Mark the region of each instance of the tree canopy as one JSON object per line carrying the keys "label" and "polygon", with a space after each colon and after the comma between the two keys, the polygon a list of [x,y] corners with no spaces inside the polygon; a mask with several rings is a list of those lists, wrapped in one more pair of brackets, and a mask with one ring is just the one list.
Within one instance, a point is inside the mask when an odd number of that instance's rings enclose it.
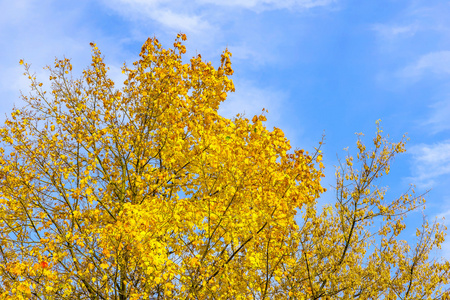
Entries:
{"label": "tree canopy", "polygon": [[[336,170],[335,205],[317,209],[317,200],[325,190],[321,184],[323,168],[321,151],[292,150],[289,141],[279,128],[265,128],[266,110],[249,120],[242,114],[230,120],[217,114],[219,106],[234,89],[229,50],[223,51],[218,69],[198,56],[183,63],[185,34],[179,34],[172,48],[164,49],[156,38],[149,38],[143,45],[139,60],[122,69],[127,79],[119,90],[110,78],[100,50],[92,43],[92,62],[79,79],[74,79],[70,59],[56,59],[53,67],[49,67],[51,87],[47,90],[25,64],[25,72],[30,80],[31,94],[22,95],[24,106],[13,110],[0,131],[3,146],[0,150],[0,294],[3,299],[413,299],[447,299],[450,267],[447,261],[430,261],[428,254],[444,241],[444,227],[426,222],[417,232],[418,242],[414,249],[397,237],[405,227],[403,220],[407,213],[423,205],[423,197],[408,193],[392,201],[384,199],[385,190],[377,185],[377,179],[388,174],[393,156],[405,151],[405,140],[395,143],[387,141],[379,125],[370,151],[358,140],[356,161],[349,155]],[[383,223],[381,228],[374,226],[375,219]]]}

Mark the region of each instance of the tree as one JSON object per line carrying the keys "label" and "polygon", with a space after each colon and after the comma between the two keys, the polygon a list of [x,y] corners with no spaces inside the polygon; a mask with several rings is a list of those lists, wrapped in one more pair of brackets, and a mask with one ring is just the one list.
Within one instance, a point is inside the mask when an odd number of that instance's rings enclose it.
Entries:
{"label": "tree", "polygon": [[[395,238],[405,228],[401,220],[405,214],[423,204],[423,198],[405,195],[386,205],[383,191],[375,186],[376,179],[388,171],[393,155],[404,151],[404,142],[390,143],[377,132],[372,153],[358,140],[360,171],[355,168],[350,156],[337,173],[336,205],[317,212],[317,199],[325,190],[320,183],[323,167],[319,148],[312,155],[302,150],[292,150],[281,129],[268,130],[263,124],[266,118],[264,113],[249,120],[238,114],[232,121],[217,114],[219,105],[235,87],[229,77],[233,73],[228,50],[223,51],[219,68],[202,61],[200,54],[183,64],[185,34],[179,34],[172,49],[164,49],[155,37],[146,41],[133,68],[123,67],[126,78],[123,88],[116,90],[97,47],[93,44],[92,63],[80,79],[73,79],[69,59],[55,60],[55,66],[50,69],[51,93],[47,92],[25,63],[26,74],[31,81],[31,94],[23,95],[24,107],[14,109],[1,131],[3,146],[0,151],[0,294],[5,299],[374,299],[404,298],[409,299],[446,298],[442,287],[449,282],[449,262],[428,262],[428,253],[444,241],[444,233],[437,223],[429,227],[427,222],[419,233],[420,239],[412,255],[408,246]],[[377,216],[385,219],[384,226],[378,233],[371,233],[369,226]],[[365,255],[376,234],[383,238],[369,256]],[[300,211],[302,220],[297,225],[296,216]]]}

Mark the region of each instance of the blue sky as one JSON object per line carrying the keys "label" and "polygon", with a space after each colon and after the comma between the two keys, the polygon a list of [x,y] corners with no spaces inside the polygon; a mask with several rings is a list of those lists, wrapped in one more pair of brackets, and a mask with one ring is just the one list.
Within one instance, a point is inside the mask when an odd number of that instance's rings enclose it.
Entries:
{"label": "blue sky", "polygon": [[[389,186],[389,197],[399,196],[414,182],[419,193],[429,190],[426,214],[429,220],[446,215],[450,226],[450,196],[447,188],[450,184],[450,17],[450,2],[433,0],[421,1],[380,0],[374,1],[326,0],[126,0],[81,0],[77,1],[45,0],[0,1],[0,122],[15,104],[20,107],[20,91],[27,92],[28,83],[18,62],[22,59],[31,64],[38,77],[45,81],[48,76],[42,68],[52,63],[55,57],[71,57],[76,75],[90,63],[90,42],[96,42],[106,58],[113,79],[122,81],[120,68],[124,62],[133,63],[145,38],[155,36],[169,48],[178,32],[187,33],[187,58],[200,52],[205,60],[218,64],[221,53],[227,46],[233,54],[232,58],[236,90],[220,108],[221,114],[228,117],[244,112],[250,118],[264,107],[269,110],[267,126],[282,128],[294,148],[314,149],[324,132],[326,140],[323,149],[326,167],[325,186],[334,183],[334,167],[337,163],[336,154],[343,158],[346,154],[342,149],[349,146],[352,153],[356,139],[355,132],[364,132],[369,142],[375,131],[375,121],[381,118],[384,131],[396,142],[404,133],[408,133],[407,153],[394,160],[391,173],[381,184]],[[422,212],[415,212],[407,219],[410,230],[405,234],[408,240],[422,221]],[[450,258],[450,238],[440,254]],[[333,202],[332,193],[323,196],[320,203]]]}

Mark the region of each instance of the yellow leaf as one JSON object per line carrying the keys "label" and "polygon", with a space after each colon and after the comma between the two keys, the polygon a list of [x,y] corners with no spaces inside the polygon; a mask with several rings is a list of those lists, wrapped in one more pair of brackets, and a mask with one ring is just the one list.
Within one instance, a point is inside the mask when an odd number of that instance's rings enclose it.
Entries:
{"label": "yellow leaf", "polygon": [[106,269],[110,266],[109,265],[105,263],[101,263],[103,264],[100,264],[100,266],[102,269]]}

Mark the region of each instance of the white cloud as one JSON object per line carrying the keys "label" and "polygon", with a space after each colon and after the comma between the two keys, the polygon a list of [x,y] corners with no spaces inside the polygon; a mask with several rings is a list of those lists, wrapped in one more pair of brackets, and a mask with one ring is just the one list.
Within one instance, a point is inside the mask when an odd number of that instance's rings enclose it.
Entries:
{"label": "white cloud", "polygon": [[[175,0],[171,1],[153,0],[101,0],[106,6],[120,14],[134,21],[142,23],[149,19],[153,20],[172,30],[188,33],[197,33],[207,32],[211,33],[221,31],[213,24],[222,23],[233,17],[235,10],[240,8],[260,12],[269,10],[284,9],[290,9],[297,10],[318,7],[329,6],[338,0],[248,0],[244,1],[240,0],[231,0],[227,1],[219,0],[199,0],[187,1]],[[228,10],[224,11],[225,6]]]}
{"label": "white cloud", "polygon": [[114,0],[106,1],[102,1],[105,5],[119,14],[133,21],[139,22],[141,25],[149,19],[156,21],[167,28],[177,31],[182,31],[188,33],[197,33],[210,30],[213,30],[212,25],[202,17],[202,15],[196,14],[194,11],[192,2],[176,1],[165,1],[127,0]]}
{"label": "white cloud", "polygon": [[245,116],[250,119],[255,115],[261,115],[263,107],[269,111],[268,118],[268,124],[279,119],[281,114],[280,109],[287,96],[285,92],[272,90],[268,88],[261,88],[248,81],[241,80],[235,84],[236,92],[228,94],[228,99],[221,104],[219,111],[220,115],[229,118],[236,116],[236,114],[241,114],[245,113]]}
{"label": "white cloud", "polygon": [[[388,40],[394,38],[414,36],[417,32],[437,33],[445,38],[449,33],[450,20],[448,17],[450,10],[450,6],[448,2],[430,1],[410,1],[410,3],[406,4],[403,9],[394,15],[394,19],[382,24],[376,24],[372,26],[372,29],[378,33],[383,38]],[[381,44],[387,42],[384,39]]]}
{"label": "white cloud", "polygon": [[450,99],[445,99],[447,100],[440,101],[436,103],[431,106],[432,112],[430,116],[426,121],[421,124],[423,125],[431,127],[431,131],[435,134],[446,130],[450,130]]}
{"label": "white cloud", "polygon": [[430,145],[424,144],[417,145],[410,148],[409,151],[413,156],[412,168],[413,176],[412,180],[420,187],[427,188],[433,187],[438,179],[441,181],[449,178],[450,174],[450,140]]}
{"label": "white cloud", "polygon": [[272,10],[277,9],[305,9],[322,6],[326,6],[332,4],[336,2],[336,0],[249,0],[245,1],[239,0],[230,0],[226,1],[220,0],[200,0],[199,3],[207,3],[214,4],[220,6],[226,6],[239,7],[256,11]]}
{"label": "white cloud", "polygon": [[253,47],[248,45],[247,42],[244,42],[240,44],[234,44],[227,47],[232,54],[232,61],[245,61],[246,66],[247,65],[251,64],[258,67],[262,66],[276,62],[277,58],[277,54],[269,50],[269,49]]}
{"label": "white cloud", "polygon": [[398,38],[402,36],[408,36],[408,37],[412,36],[416,33],[418,29],[418,25],[404,25],[406,26],[396,25],[376,24],[371,27],[371,28],[378,33],[381,37],[389,40]]}
{"label": "white cloud", "polygon": [[166,9],[161,11],[154,15],[154,19],[166,26],[176,30],[191,32],[201,31],[210,29],[211,25],[207,22],[202,20],[199,16],[192,16],[176,13],[170,10]]}
{"label": "white cloud", "polygon": [[432,73],[433,74],[440,75],[444,74],[445,75],[450,74],[450,51],[440,51],[436,52],[432,52],[422,56],[414,63],[406,67],[397,74],[402,77],[413,79],[419,79],[426,74]]}
{"label": "white cloud", "polygon": [[[415,82],[431,75],[434,77],[441,77],[448,76],[450,72],[450,51],[446,51],[448,48],[450,37],[450,18],[448,18],[450,11],[450,7],[449,2],[441,1],[409,1],[404,5],[394,14],[392,18],[383,23],[379,23],[375,24],[370,27],[377,35],[378,41],[377,40],[378,47],[381,53],[380,57],[381,65],[385,62],[384,70],[378,75],[379,79],[391,85],[395,78],[395,88]],[[397,64],[403,64],[403,68]]]}

